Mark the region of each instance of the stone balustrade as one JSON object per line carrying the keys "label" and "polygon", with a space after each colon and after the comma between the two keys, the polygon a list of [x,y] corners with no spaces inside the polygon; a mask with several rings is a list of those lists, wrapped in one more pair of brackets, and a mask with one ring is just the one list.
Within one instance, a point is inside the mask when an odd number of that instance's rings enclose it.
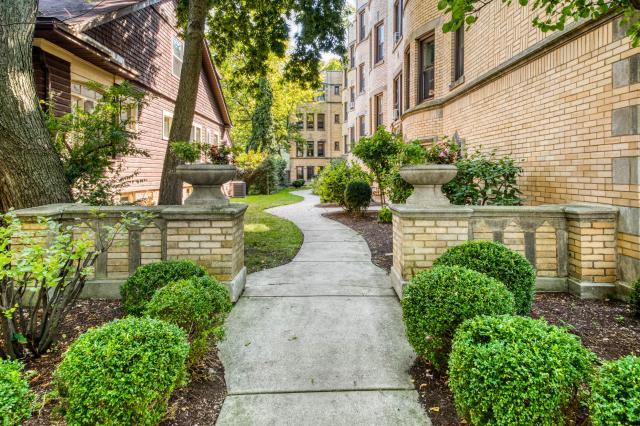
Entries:
{"label": "stone balustrade", "polygon": [[434,208],[398,204],[390,206],[393,213],[393,266],[391,272],[392,285],[401,298],[403,286],[418,272],[431,267],[435,259],[448,248],[469,240],[489,240],[498,241],[525,256],[537,270],[537,291],[567,291],[585,298],[599,298],[613,296],[623,297],[629,289],[617,283],[616,236],[617,209],[611,207],[587,205],[505,206],[447,206]]}
{"label": "stone balustrade", "polygon": [[149,212],[153,217],[140,226],[131,226],[119,233],[107,251],[99,256],[96,262],[93,275],[85,286],[82,297],[109,298],[118,298],[120,286],[139,266],[163,260],[189,259],[204,267],[208,273],[227,285],[234,302],[240,296],[246,280],[246,269],[244,265],[244,214],[247,206],[242,204],[229,204],[223,207],[203,206],[155,206],[151,207],[121,206],[95,207],[76,204],[55,204],[20,210],[15,212],[23,224],[24,230],[44,237],[45,228],[37,221],[38,216],[50,218],[66,226],[71,225],[75,235],[87,234],[96,244],[102,244],[107,227],[116,224],[126,214]]}

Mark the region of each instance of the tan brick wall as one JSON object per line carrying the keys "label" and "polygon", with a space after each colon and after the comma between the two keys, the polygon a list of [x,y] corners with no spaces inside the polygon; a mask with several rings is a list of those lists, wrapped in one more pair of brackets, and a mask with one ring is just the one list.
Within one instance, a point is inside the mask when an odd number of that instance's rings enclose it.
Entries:
{"label": "tan brick wall", "polygon": [[615,222],[607,221],[585,221],[572,219],[567,222],[569,253],[569,271],[571,276],[579,280],[600,283],[615,283],[617,275]]}

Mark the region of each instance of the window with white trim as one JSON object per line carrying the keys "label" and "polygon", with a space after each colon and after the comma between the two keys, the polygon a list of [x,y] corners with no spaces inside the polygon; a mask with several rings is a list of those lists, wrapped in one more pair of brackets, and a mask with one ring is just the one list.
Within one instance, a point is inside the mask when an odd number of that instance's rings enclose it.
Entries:
{"label": "window with white trim", "polygon": [[171,128],[173,119],[173,114],[169,112],[165,111],[163,111],[163,125],[162,136],[163,140],[168,140],[170,135]]}
{"label": "window with white trim", "polygon": [[191,143],[192,142],[203,142],[203,137],[202,126],[194,123],[192,126],[190,138]]}
{"label": "window with white trim", "polygon": [[184,42],[175,35],[174,35],[172,39],[172,73],[175,77],[180,78],[181,70],[183,62],[184,46]]}

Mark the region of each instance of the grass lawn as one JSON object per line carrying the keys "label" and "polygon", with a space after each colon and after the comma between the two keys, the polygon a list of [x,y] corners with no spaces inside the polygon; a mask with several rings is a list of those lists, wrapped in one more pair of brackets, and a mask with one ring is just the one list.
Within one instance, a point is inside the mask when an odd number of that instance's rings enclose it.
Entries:
{"label": "grass lawn", "polygon": [[245,263],[249,273],[278,266],[290,262],[298,251],[303,241],[303,234],[293,223],[270,214],[263,210],[282,205],[292,204],[304,199],[302,197],[289,193],[298,189],[292,188],[286,188],[274,194],[249,196],[245,198],[236,198],[231,201],[238,203],[243,203],[249,205],[244,218],[245,244]]}

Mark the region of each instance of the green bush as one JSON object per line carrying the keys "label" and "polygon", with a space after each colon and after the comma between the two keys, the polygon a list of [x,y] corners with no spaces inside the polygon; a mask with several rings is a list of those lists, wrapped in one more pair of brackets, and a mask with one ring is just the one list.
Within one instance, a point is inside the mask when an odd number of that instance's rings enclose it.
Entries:
{"label": "green bush", "polygon": [[453,393],[458,414],[474,425],[563,425],[573,404],[577,401],[577,391],[592,377],[592,364],[596,357],[583,347],[578,338],[562,328],[551,326],[543,320],[536,320],[525,317],[504,315],[477,317],[464,322],[455,334],[449,361],[449,385]]}
{"label": "green bush", "polygon": [[636,317],[640,317],[640,276],[632,285],[632,291],[629,300],[630,305],[632,310]]}
{"label": "green bush", "polygon": [[123,308],[128,314],[137,315],[141,315],[145,308],[146,303],[151,299],[156,290],[163,287],[171,282],[206,275],[206,271],[201,267],[189,260],[180,260],[176,261],[166,261],[153,263],[139,267],[132,276],[127,279],[120,289],[121,299]]}
{"label": "green bush", "polygon": [[232,306],[227,288],[211,277],[197,277],[171,283],[157,290],[150,301],[146,306],[145,314],[150,317],[159,319],[177,325],[187,333],[191,347],[189,356],[190,364],[196,364],[208,348],[208,336],[213,332],[217,337],[222,338],[222,326]]}
{"label": "green bush", "polygon": [[522,194],[518,187],[517,179],[523,172],[523,168],[516,164],[516,160],[509,157],[497,158],[492,154],[488,155],[476,153],[466,158],[457,159],[456,166],[458,171],[456,177],[441,188],[452,203],[458,205],[522,205],[523,201]]}
{"label": "green bush", "polygon": [[300,188],[304,186],[305,182],[304,179],[297,179],[292,182],[292,186],[296,188]]}
{"label": "green bush", "polygon": [[352,181],[359,180],[370,182],[370,178],[358,164],[349,165],[343,160],[337,160],[331,162],[328,166],[324,168],[314,183],[314,193],[321,197],[321,202],[326,203],[333,202],[345,208],[344,194],[348,183]]}
{"label": "green bush", "polygon": [[592,385],[589,405],[591,420],[594,426],[619,425],[635,425],[640,424],[640,357],[628,356],[615,361],[604,362]]}
{"label": "green bush", "polygon": [[408,340],[418,355],[429,361],[438,369],[444,368],[450,350],[451,340],[457,327],[465,320],[479,315],[512,314],[514,310],[513,296],[501,282],[478,272],[460,267],[439,266],[416,275],[405,289],[402,301],[403,317]]}
{"label": "green bush", "polygon": [[8,426],[19,425],[31,416],[31,406],[33,399],[33,395],[29,390],[28,383],[22,375],[23,366],[19,361],[3,360],[0,359],[0,421],[3,426]]}
{"label": "green bush", "polygon": [[389,207],[385,206],[381,208],[381,209],[378,213],[378,222],[383,223],[391,223],[392,221],[392,213]]}
{"label": "green bush", "polygon": [[345,190],[344,200],[346,211],[354,213],[360,213],[366,211],[370,204],[372,193],[371,186],[366,182],[357,180],[348,183]]}
{"label": "green bush", "polygon": [[61,399],[60,409],[69,424],[80,425],[111,424],[157,424],[165,414],[167,403],[174,389],[185,382],[186,376],[186,359],[190,349],[185,332],[175,325],[149,318],[127,317],[90,330],[80,336],[69,348],[54,374],[54,383]]}
{"label": "green bush", "polygon": [[250,187],[250,194],[271,194],[278,191],[285,183],[286,178],[285,173],[286,165],[286,161],[279,156],[275,155],[270,155],[256,168],[252,175],[253,181]]}
{"label": "green bush", "polygon": [[435,261],[433,265],[462,266],[483,273],[500,281],[513,293],[516,306],[516,313],[527,316],[530,312],[534,293],[536,276],[535,271],[525,257],[518,253],[509,249],[502,244],[490,241],[469,241],[457,246],[449,248]]}

